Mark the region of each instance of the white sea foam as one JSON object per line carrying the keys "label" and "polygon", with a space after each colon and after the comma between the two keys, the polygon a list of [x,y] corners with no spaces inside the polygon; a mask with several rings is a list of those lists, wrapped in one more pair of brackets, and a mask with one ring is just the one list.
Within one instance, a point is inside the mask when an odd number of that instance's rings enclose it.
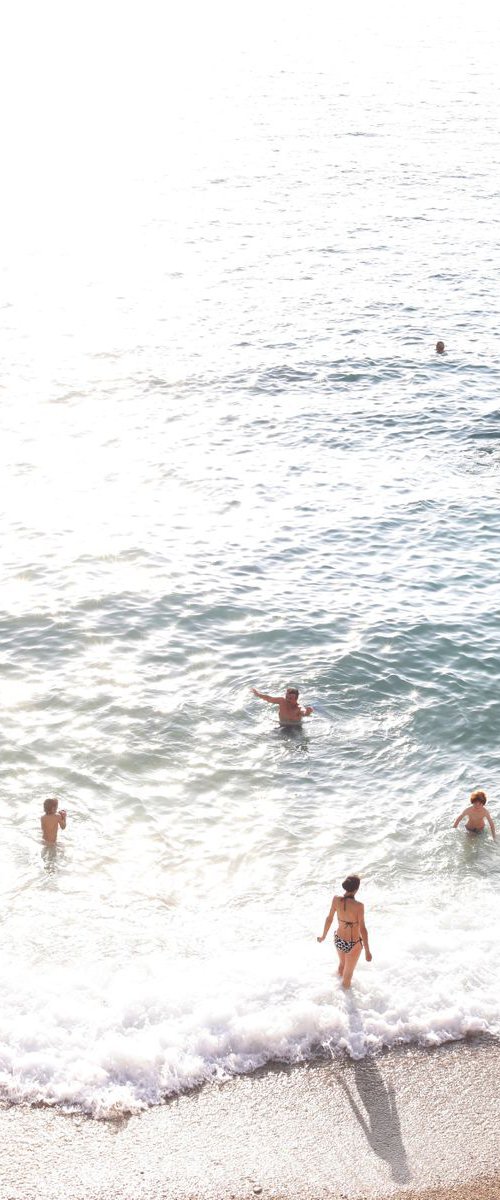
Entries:
{"label": "white sea foam", "polygon": [[[360,964],[353,989],[344,994],[336,977],[332,943],[316,946],[298,942],[285,953],[254,950],[214,961],[176,960],[167,964],[161,956],[123,966],[107,964],[79,975],[72,967],[53,971],[46,965],[29,981],[21,968],[4,970],[0,987],[0,1090],[11,1101],[43,1102],[82,1109],[98,1117],[139,1109],[210,1080],[221,1080],[233,1074],[250,1072],[269,1062],[300,1063],[320,1053],[347,1054],[355,1058],[406,1042],[429,1046],[475,1033],[500,1034],[498,958],[494,936],[475,938],[473,927],[467,931],[468,951],[464,967],[463,934],[442,928],[430,937],[407,926],[394,938],[382,935],[380,947],[375,940],[373,964]],[[447,954],[441,954],[444,936]]]}

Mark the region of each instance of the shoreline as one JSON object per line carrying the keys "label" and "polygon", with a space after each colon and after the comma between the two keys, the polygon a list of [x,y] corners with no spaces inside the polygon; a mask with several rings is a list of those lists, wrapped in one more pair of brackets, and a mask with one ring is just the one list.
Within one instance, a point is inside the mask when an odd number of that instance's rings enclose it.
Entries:
{"label": "shoreline", "polygon": [[[265,1200],[483,1200],[497,1200],[500,1195],[500,1115],[497,1110],[500,1041],[483,1037],[448,1044],[429,1050],[405,1046],[371,1059],[318,1062],[291,1068],[276,1066],[203,1088],[136,1115],[103,1121],[44,1108],[0,1106],[0,1132],[4,1149],[0,1169],[0,1200],[243,1200],[259,1194]],[[466,1140],[468,1123],[474,1130],[474,1142]]]}

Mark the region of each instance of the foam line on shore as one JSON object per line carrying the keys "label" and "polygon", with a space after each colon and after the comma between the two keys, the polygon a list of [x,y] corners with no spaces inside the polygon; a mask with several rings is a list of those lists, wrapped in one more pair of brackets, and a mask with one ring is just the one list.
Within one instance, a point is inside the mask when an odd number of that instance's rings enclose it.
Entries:
{"label": "foam line on shore", "polygon": [[497,1173],[500,1120],[496,1102],[500,1043],[485,1037],[428,1051],[407,1047],[370,1059],[311,1065],[293,1069],[275,1068],[205,1088],[127,1119],[98,1121],[45,1108],[3,1107],[0,1111],[0,1133],[4,1150],[0,1171],[0,1200],[151,1200],[246,1200],[256,1194],[271,1200],[374,1200],[380,1197],[443,1200],[455,1186],[465,1188],[456,1199],[495,1195],[485,1189]]}

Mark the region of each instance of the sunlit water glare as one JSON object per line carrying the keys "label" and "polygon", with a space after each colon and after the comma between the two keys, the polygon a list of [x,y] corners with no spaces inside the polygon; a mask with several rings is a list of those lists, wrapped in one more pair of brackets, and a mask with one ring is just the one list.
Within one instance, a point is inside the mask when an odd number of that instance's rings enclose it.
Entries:
{"label": "sunlit water glare", "polygon": [[[498,29],[480,13],[420,10],[403,28],[389,5],[342,17],[325,8],[257,10],[239,25],[220,7],[169,19],[152,3],[137,18],[109,8],[103,26],[91,5],[79,28],[54,5],[28,34],[18,13],[1,79],[14,117],[5,133],[4,254],[0,286],[2,394],[2,847],[2,971],[0,983],[0,1089],[4,1098],[76,1106],[97,1116],[139,1107],[211,1079],[277,1059],[300,1061],[324,1050],[361,1056],[402,1040],[429,1044],[480,1030],[499,1032],[498,852],[489,835],[472,840],[450,828],[473,786],[485,787],[497,817],[499,699],[498,588],[499,504]],[[361,873],[374,961],[359,966],[352,998],[338,990],[332,942],[316,945],[334,888],[353,869]],[[251,684],[276,694],[290,682],[320,710],[295,737],[278,730],[275,711],[251,697]],[[38,816],[51,793],[68,809],[68,826],[55,852],[41,850]],[[434,355],[438,336],[449,353]]]}

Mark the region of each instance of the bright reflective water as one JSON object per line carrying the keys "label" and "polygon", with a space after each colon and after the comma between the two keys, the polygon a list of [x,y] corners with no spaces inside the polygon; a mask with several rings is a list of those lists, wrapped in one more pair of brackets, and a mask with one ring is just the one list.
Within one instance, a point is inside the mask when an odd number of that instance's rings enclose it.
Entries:
{"label": "bright reflective water", "polygon": [[[2,598],[2,974],[0,984],[0,1084],[4,1097],[80,1106],[97,1115],[148,1103],[226,1072],[247,1071],[275,1057],[296,1061],[326,1047],[358,1056],[402,1039],[429,1043],[499,1026],[498,852],[489,835],[473,840],[450,828],[473,786],[485,787],[497,818],[499,481],[498,259],[498,29],[482,13],[422,12],[403,27],[389,5],[351,14],[258,11],[239,27],[220,8],[170,27],[152,4],[137,21],[118,13],[121,51],[113,57],[114,26],[97,29],[97,9],[81,31],[63,23],[66,56],[50,51],[50,24],[39,28],[52,72],[29,44],[27,74],[3,73],[16,122],[8,131],[4,217],[9,234],[1,280],[3,571]],[[333,945],[316,945],[331,898],[347,871],[361,872],[374,963],[359,965],[352,1000],[337,989]],[[277,693],[290,682],[319,710],[298,735],[279,731],[274,710],[251,697],[250,686]],[[40,850],[39,816],[50,793],[69,811],[56,852]],[[86,105],[83,81],[90,54],[94,82]],[[12,45],[26,48],[21,18]],[[439,336],[449,353],[435,356]]]}

